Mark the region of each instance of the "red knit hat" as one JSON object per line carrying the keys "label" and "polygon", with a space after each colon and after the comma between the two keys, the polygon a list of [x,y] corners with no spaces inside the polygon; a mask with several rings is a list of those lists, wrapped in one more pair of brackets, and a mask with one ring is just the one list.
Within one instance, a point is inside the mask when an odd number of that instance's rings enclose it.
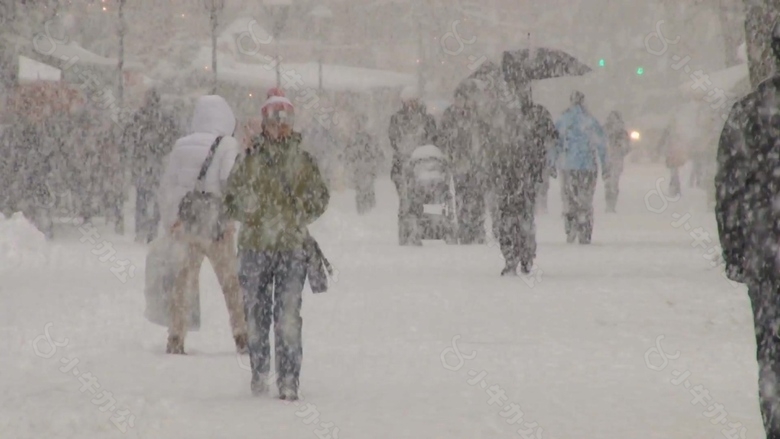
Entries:
{"label": "red knit hat", "polygon": [[294,119],[294,106],[287,98],[279,96],[272,96],[266,100],[261,109],[261,113],[264,123],[267,121],[275,121],[279,123],[284,123],[289,125],[293,125]]}
{"label": "red knit hat", "polygon": [[271,98],[273,96],[281,97],[285,97],[285,93],[280,88],[274,87],[270,89],[269,89],[267,93],[267,98]]}

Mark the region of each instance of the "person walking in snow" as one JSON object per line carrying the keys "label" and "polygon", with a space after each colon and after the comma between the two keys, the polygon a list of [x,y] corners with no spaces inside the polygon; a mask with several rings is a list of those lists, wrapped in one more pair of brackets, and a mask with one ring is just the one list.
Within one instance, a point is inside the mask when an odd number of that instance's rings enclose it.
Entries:
{"label": "person walking in snow", "polygon": [[[777,397],[780,380],[780,333],[780,305],[778,301],[778,289],[780,285],[780,260],[777,256],[780,239],[780,215],[776,206],[780,177],[777,170],[780,165],[780,159],[777,154],[777,146],[780,141],[780,119],[777,114],[780,103],[780,75],[775,73],[757,86],[753,91],[733,105],[720,135],[717,158],[718,167],[715,179],[716,189],[716,216],[726,275],[731,281],[746,284],[752,307],[758,366],[758,400],[767,439],[780,439],[780,405]],[[780,22],[776,22],[772,31],[771,48],[776,61],[780,60]]]}
{"label": "person walking in snow", "polygon": [[[554,170],[552,175],[556,178],[558,169],[561,169],[562,185],[565,199],[564,210],[565,231],[568,243],[573,243],[578,237],[581,244],[587,244],[591,242],[594,219],[593,214],[593,201],[598,175],[598,164],[601,163],[602,177],[605,181],[609,178],[606,147],[607,140],[603,129],[596,118],[589,113],[585,106],[585,95],[579,91],[574,91],[571,96],[571,107],[564,112],[556,123],[556,129],[560,136],[550,155],[549,164]],[[562,163],[557,163],[560,156]]]}
{"label": "person walking in snow", "polygon": [[481,92],[475,80],[467,80],[459,85],[455,91],[454,103],[443,112],[440,131],[440,142],[449,159],[452,169],[455,194],[456,213],[458,228],[459,244],[480,244],[486,242],[485,230],[486,206],[484,189],[486,168],[483,159],[489,121],[481,120],[477,114],[477,95]]}
{"label": "person walking in snow", "polygon": [[415,212],[407,191],[411,176],[407,165],[414,150],[419,147],[429,144],[436,144],[437,138],[437,129],[435,119],[428,113],[425,105],[420,102],[420,98],[415,88],[407,87],[402,92],[402,108],[391,117],[388,131],[390,143],[393,151],[391,178],[396,187],[399,199],[398,221],[399,245],[422,245],[421,239],[414,233],[417,217],[423,212]]}
{"label": "person walking in snow", "polygon": [[615,213],[619,190],[619,181],[623,171],[625,158],[630,151],[630,138],[625,126],[622,116],[618,111],[612,111],[608,116],[604,126],[608,141],[608,146],[609,178],[604,181],[606,208],[607,212]]}
{"label": "person walking in snow", "polygon": [[[546,160],[548,145],[554,138],[555,133],[550,131],[553,122],[548,114],[546,121],[544,107],[533,103],[529,90],[521,87],[513,87],[501,94],[509,95],[502,100],[496,99],[493,133],[490,137],[492,144],[490,183],[489,187],[495,195],[497,205],[494,214],[493,234],[497,236],[506,264],[500,275],[515,275],[519,264],[523,274],[530,273],[536,253],[535,207],[538,186],[542,181]],[[516,109],[513,103],[517,103]]]}
{"label": "person walking in snow", "polygon": [[238,242],[240,262],[239,277],[245,296],[245,306],[249,329],[249,348],[252,373],[250,388],[254,396],[267,393],[271,357],[269,336],[272,323],[274,328],[277,383],[280,399],[297,400],[302,357],[302,292],[307,274],[307,266],[310,256],[307,251],[308,226],[325,212],[330,198],[327,186],[313,157],[301,149],[301,135],[293,131],[294,111],[292,103],[284,96],[270,96],[262,107],[262,132],[252,138],[251,149],[237,164],[230,177],[224,199],[228,216],[242,224]]}
{"label": "person walking in snow", "polygon": [[172,116],[163,111],[160,96],[156,90],[152,89],[147,93],[145,104],[140,108],[124,131],[122,138],[122,148],[128,156],[134,185],[136,189],[136,205],[135,224],[137,241],[146,243],[150,242],[155,238],[160,220],[160,210],[154,195],[158,188],[162,171],[162,160],[167,155],[178,136],[177,124]]}
{"label": "person walking in snow", "polygon": [[183,198],[195,190],[201,170],[208,156],[212,157],[203,179],[202,191],[219,197],[219,205],[240,148],[238,142],[233,136],[236,126],[236,119],[228,103],[220,95],[202,96],[197,100],[190,127],[190,134],[177,140],[169,156],[162,176],[159,194],[159,202],[164,230],[170,231],[174,239],[186,244],[187,254],[184,264],[175,279],[171,308],[171,316],[167,348],[167,354],[184,354],[184,344],[192,300],[187,294],[197,285],[204,257],[208,257],[222,289],[227,305],[233,337],[238,351],[246,353],[248,340],[242,297],[238,276],[237,258],[234,249],[235,226],[229,223],[224,225],[224,234],[205,236],[187,230],[183,225],[179,210]]}
{"label": "person walking in snow", "polygon": [[381,153],[374,138],[367,130],[368,119],[365,113],[357,116],[356,121],[357,127],[352,137],[347,143],[344,154],[345,165],[356,192],[356,203],[358,214],[365,214],[375,207],[376,201],[374,185],[377,174],[377,169]]}

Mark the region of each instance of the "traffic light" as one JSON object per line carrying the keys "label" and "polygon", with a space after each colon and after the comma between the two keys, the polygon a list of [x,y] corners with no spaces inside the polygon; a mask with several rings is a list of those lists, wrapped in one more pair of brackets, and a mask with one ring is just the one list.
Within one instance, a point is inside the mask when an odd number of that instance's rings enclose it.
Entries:
{"label": "traffic light", "polygon": [[638,67],[636,71],[636,74],[639,75],[643,75],[644,73],[644,68],[642,67]]}
{"label": "traffic light", "polygon": [[601,67],[605,67],[605,59],[600,59],[598,63],[599,66]]}

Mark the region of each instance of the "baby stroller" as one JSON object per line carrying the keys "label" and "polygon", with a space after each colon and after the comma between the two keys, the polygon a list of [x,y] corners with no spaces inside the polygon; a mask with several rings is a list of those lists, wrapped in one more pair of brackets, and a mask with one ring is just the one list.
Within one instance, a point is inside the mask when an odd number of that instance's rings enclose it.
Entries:
{"label": "baby stroller", "polygon": [[454,199],[452,185],[452,178],[447,161],[442,151],[434,145],[426,145],[416,148],[412,153],[407,166],[407,189],[406,194],[409,211],[412,215],[407,226],[412,228],[419,240],[443,240],[449,244],[456,244],[457,240]]}

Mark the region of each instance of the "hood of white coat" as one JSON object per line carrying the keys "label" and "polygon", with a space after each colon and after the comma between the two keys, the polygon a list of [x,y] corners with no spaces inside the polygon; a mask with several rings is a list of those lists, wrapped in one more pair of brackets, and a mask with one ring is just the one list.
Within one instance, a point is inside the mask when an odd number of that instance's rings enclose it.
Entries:
{"label": "hood of white coat", "polygon": [[233,136],[236,126],[236,119],[234,113],[225,99],[217,95],[208,95],[198,98],[196,103],[190,127],[190,134],[199,133],[207,133],[219,136]]}

